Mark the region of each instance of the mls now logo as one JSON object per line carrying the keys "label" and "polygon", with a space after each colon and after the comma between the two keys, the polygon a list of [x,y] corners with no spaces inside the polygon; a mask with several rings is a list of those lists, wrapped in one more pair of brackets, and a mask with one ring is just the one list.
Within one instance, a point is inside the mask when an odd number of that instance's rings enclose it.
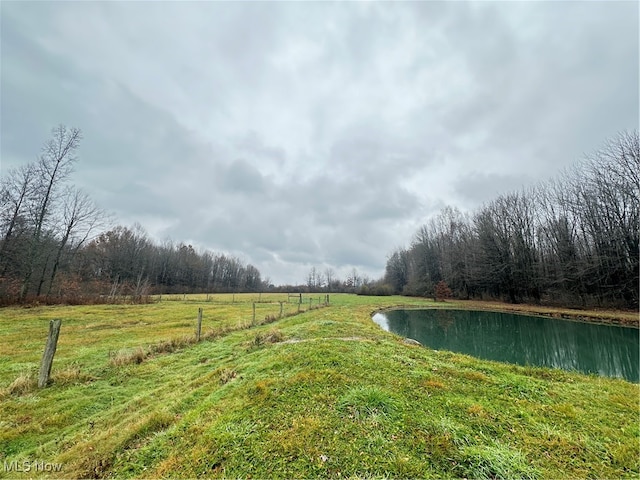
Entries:
{"label": "mls now logo", "polygon": [[41,461],[33,461],[25,460],[23,461],[14,461],[10,462],[4,461],[4,471],[7,472],[62,472],[63,463],[52,463]]}

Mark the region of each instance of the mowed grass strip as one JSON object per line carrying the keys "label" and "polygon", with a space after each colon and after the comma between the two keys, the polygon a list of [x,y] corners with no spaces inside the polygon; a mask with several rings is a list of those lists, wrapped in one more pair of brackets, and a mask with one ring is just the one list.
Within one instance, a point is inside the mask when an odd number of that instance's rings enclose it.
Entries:
{"label": "mowed grass strip", "polygon": [[[21,315],[27,329],[41,337],[29,353],[15,348],[3,337],[2,387],[7,387],[32,361],[39,362],[49,318],[64,318],[59,354],[54,361],[54,381],[49,388],[4,394],[0,407],[0,461],[37,460],[64,464],[62,472],[42,472],[43,476],[143,478],[174,477],[317,477],[618,478],[639,476],[639,386],[627,382],[553,370],[509,365],[403,344],[400,337],[381,331],[369,318],[376,309],[401,304],[430,305],[422,300],[396,297],[378,298],[331,295],[331,306],[252,328],[229,330],[222,336],[120,366],[109,362],[108,352],[140,348],[193,333],[198,306],[204,308],[204,330],[251,323],[253,296],[235,296],[234,302],[179,299],[143,306],[53,307],[2,311],[1,329],[19,337],[20,327],[13,323]],[[128,324],[138,320],[154,327],[144,335]],[[261,317],[279,313],[278,303],[260,311]],[[33,477],[33,472],[0,472],[6,477]],[[113,328],[85,328],[102,322]]]}

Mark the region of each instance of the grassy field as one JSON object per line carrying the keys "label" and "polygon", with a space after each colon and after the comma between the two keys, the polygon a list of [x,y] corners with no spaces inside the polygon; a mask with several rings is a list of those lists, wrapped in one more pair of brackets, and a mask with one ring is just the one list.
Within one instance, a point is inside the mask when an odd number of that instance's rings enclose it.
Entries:
{"label": "grassy field", "polygon": [[[369,319],[372,311],[396,305],[433,306],[429,301],[399,297],[361,297],[332,294],[330,306],[297,314],[298,305],[285,303],[281,320],[278,301],[287,300],[286,295],[262,295],[256,309],[257,326],[251,326],[256,295],[216,296],[165,297],[156,304],[63,307],[11,308],[0,310],[0,477],[151,477],[306,477],[637,478],[640,474],[640,386],[628,382],[547,369],[509,365],[403,344],[401,338],[381,330]],[[33,387],[47,332],[49,318],[63,319],[51,386],[40,391]],[[198,308],[203,308],[203,341],[195,345],[192,340]]]}

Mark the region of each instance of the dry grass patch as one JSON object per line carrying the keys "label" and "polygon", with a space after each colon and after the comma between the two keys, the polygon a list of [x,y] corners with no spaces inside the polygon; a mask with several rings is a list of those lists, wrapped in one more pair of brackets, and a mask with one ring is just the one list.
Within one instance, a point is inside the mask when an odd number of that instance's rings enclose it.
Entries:
{"label": "dry grass patch", "polygon": [[474,404],[469,407],[468,406],[467,412],[468,412],[470,416],[475,417],[486,418],[488,415],[486,411],[482,406],[477,404]]}
{"label": "dry grass patch", "polygon": [[75,364],[73,364],[61,370],[54,373],[52,377],[53,382],[57,384],[64,385],[68,385],[78,383],[83,383],[95,380],[95,377],[81,371],[80,366]]}
{"label": "dry grass patch", "polygon": [[148,354],[142,347],[139,347],[133,350],[129,349],[121,350],[117,352],[109,354],[109,363],[113,366],[123,366],[133,364],[139,364],[144,361]]}
{"label": "dry grass patch", "polygon": [[5,397],[11,395],[19,396],[27,394],[35,390],[37,385],[37,381],[34,375],[30,373],[21,373],[7,388],[0,390],[0,397]]}
{"label": "dry grass patch", "polygon": [[158,354],[171,353],[175,352],[175,351],[196,343],[195,337],[187,336],[183,336],[164,341],[156,344],[151,345],[149,348],[149,353],[154,354]]}
{"label": "dry grass patch", "polygon": [[223,368],[219,373],[219,382],[222,386],[223,385],[229,382],[237,377],[237,373],[235,370],[227,368]]}
{"label": "dry grass patch", "polygon": [[253,342],[254,345],[259,346],[267,344],[272,344],[280,342],[284,339],[283,333],[276,329],[272,329],[266,332],[261,332],[256,335]]}
{"label": "dry grass patch", "polygon": [[425,380],[421,382],[422,386],[430,390],[434,389],[435,390],[446,390],[447,388],[445,384],[437,380],[429,379],[430,380]]}

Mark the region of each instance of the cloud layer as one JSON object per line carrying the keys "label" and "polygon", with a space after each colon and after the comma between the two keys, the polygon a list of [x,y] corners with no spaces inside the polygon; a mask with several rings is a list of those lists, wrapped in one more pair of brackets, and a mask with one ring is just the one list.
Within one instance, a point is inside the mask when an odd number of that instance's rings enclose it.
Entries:
{"label": "cloud layer", "polygon": [[620,130],[638,128],[638,3],[454,2],[377,3],[79,2],[2,2],[1,146],[2,170],[34,159],[52,126],[63,123],[83,129],[84,135],[75,180],[122,223],[140,222],[156,239],[168,238],[239,255],[277,283],[302,283],[310,267],[332,267],[342,275],[354,268],[374,278],[382,274],[388,251],[407,242],[417,227],[446,203],[470,210],[498,193],[519,188],[554,174]]}

